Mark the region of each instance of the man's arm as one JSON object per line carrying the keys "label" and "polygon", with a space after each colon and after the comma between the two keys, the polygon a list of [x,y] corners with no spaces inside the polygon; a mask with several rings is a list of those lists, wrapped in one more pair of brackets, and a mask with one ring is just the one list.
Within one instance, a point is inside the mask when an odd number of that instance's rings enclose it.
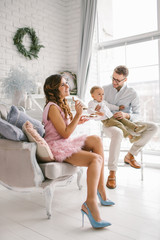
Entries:
{"label": "man's arm", "polygon": [[131,101],[128,108],[125,108],[123,112],[121,112],[121,111],[114,114],[114,116],[115,118],[120,119],[125,118],[134,122],[139,120],[140,110],[139,98],[136,92],[135,92],[133,100],[131,100]]}
{"label": "man's arm", "polygon": [[140,104],[138,95],[136,93],[136,96],[131,103],[131,108],[132,112],[130,114],[130,120],[134,122],[139,120],[140,116]]}

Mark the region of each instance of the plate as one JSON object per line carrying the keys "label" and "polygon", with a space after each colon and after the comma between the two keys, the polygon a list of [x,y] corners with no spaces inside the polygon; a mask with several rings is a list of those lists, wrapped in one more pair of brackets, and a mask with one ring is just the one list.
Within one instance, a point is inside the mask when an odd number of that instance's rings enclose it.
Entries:
{"label": "plate", "polygon": [[97,119],[99,117],[95,114],[92,114],[88,115],[82,115],[82,117],[85,117],[89,119]]}

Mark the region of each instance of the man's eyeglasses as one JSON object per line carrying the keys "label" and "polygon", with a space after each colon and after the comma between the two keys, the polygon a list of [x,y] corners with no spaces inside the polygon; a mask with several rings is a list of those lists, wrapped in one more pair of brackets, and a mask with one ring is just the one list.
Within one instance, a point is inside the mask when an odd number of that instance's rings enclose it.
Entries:
{"label": "man's eyeglasses", "polygon": [[112,81],[116,81],[114,82],[119,83],[125,80],[126,78],[126,77],[123,79],[121,80],[115,79],[112,75],[111,79],[112,77]]}

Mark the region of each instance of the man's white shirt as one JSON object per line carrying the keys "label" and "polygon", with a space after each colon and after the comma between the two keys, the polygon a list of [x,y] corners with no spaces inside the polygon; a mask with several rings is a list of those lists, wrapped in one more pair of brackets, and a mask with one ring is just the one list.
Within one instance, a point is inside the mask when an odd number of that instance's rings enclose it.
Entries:
{"label": "man's white shirt", "polygon": [[[110,103],[114,104],[118,106],[123,105],[125,106],[125,109],[120,111],[131,114],[130,115],[130,120],[133,121],[137,121],[139,120],[140,110],[140,106],[139,99],[138,95],[134,89],[127,86],[127,84],[124,84],[122,88],[118,91],[114,88],[112,84],[104,86],[103,85],[104,93],[104,100],[105,100],[109,103]],[[117,112],[116,110],[112,110],[113,115],[116,111]]]}

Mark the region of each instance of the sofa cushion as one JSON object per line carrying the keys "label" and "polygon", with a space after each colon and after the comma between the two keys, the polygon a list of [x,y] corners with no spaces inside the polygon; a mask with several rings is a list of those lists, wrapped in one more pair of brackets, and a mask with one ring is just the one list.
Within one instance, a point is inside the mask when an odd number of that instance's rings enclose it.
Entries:
{"label": "sofa cushion", "polygon": [[40,121],[33,118],[28,115],[24,112],[20,111],[17,107],[13,105],[14,106],[11,106],[10,110],[7,117],[7,121],[12,124],[16,126],[21,129],[22,129],[23,124],[28,120],[29,121],[33,124],[34,127],[42,137],[44,134],[44,127]]}
{"label": "sofa cushion", "polygon": [[0,104],[0,118],[4,119],[5,121],[7,119],[8,109],[8,107],[4,104]]}
{"label": "sofa cushion", "polygon": [[36,129],[34,129],[32,122],[26,121],[26,123],[24,123],[22,128],[27,137],[30,142],[35,142],[37,144],[37,148],[36,153],[39,160],[44,161],[53,161],[54,159],[53,155],[47,143],[44,138],[41,137],[39,133],[38,133]]}
{"label": "sofa cushion", "polygon": [[26,136],[21,129],[9,123],[5,120],[0,118],[0,135],[5,138],[10,140],[19,141],[27,141],[27,137]]}
{"label": "sofa cushion", "polygon": [[53,180],[57,178],[69,176],[75,174],[77,171],[77,167],[72,165],[68,163],[60,162],[50,162],[48,163],[43,163],[39,164],[45,177],[49,179],[52,179]]}

